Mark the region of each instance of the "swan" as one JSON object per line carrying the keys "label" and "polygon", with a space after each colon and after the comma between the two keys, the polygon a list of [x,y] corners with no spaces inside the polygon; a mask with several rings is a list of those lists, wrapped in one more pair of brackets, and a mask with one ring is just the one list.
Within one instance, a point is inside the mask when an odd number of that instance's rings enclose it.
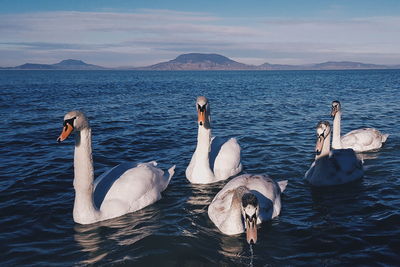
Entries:
{"label": "swan", "polygon": [[324,186],[337,185],[346,183],[357,180],[363,176],[362,162],[357,158],[353,149],[336,149],[331,151],[330,148],[331,131],[329,122],[325,121],[320,121],[317,126],[317,140],[315,149],[317,153],[315,159],[310,168],[305,174],[305,178],[312,186]]}
{"label": "swan", "polygon": [[287,186],[287,180],[276,182],[265,175],[257,175],[245,174],[234,178],[226,184],[222,190],[215,196],[208,208],[208,216],[221,232],[227,235],[234,235],[242,233],[246,230],[246,237],[248,244],[257,242],[257,225],[264,221],[272,219],[280,214],[281,206],[281,200],[280,196]]}
{"label": "swan", "polygon": [[89,224],[117,217],[132,212],[139,210],[155,202],[161,198],[160,193],[165,190],[174,173],[175,165],[168,170],[168,175],[164,175],[163,171],[155,166],[158,164],[154,161],[147,163],[138,164],[136,167],[134,163],[125,163],[118,165],[102,174],[93,183],[94,177],[91,140],[91,129],[85,114],[79,111],[71,111],[64,116],[63,130],[57,141],[62,142],[73,132],[75,132],[74,175],[74,180],[75,198],[73,212],[73,218],[76,223],[83,224]]}
{"label": "swan", "polygon": [[354,130],[341,137],[341,105],[339,101],[332,101],[332,108],[331,115],[333,118],[333,126],[332,149],[348,148],[352,148],[355,152],[363,152],[367,151],[374,150],[381,148],[383,143],[385,143],[389,135],[387,134],[383,134],[378,130],[374,128],[365,128]]}
{"label": "swan", "polygon": [[199,96],[196,102],[196,106],[198,114],[198,131],[197,146],[189,164],[186,170],[186,177],[191,183],[200,184],[207,184],[226,179],[237,174],[242,170],[241,157],[241,149],[236,139],[232,138],[225,142],[219,137],[211,138],[210,111],[210,106],[207,98],[203,96]]}

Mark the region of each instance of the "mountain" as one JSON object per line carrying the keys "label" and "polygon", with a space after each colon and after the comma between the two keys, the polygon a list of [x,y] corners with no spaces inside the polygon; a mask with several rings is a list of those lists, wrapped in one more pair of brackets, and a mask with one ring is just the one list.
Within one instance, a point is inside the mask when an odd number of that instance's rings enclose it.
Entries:
{"label": "mountain", "polygon": [[264,70],[335,70],[356,69],[385,69],[392,68],[391,66],[372,64],[367,64],[358,62],[344,61],[338,61],[340,62],[332,61],[327,62],[304,65],[287,65],[273,64],[265,63],[259,66],[258,65],[259,69]]}
{"label": "mountain", "polygon": [[260,70],[302,70],[303,68],[303,66],[301,65],[289,65],[275,64],[265,63],[263,64],[258,66],[257,69]]}
{"label": "mountain", "polygon": [[51,65],[52,66],[56,67],[58,69],[64,69],[83,70],[97,70],[104,69],[104,67],[99,66],[91,64],[88,64],[80,60],[67,59],[55,64]]}
{"label": "mountain", "polygon": [[86,63],[80,60],[67,59],[55,64],[39,64],[29,63],[6,69],[28,70],[102,70],[106,68],[100,66],[89,64]]}
{"label": "mountain", "polygon": [[172,60],[145,67],[137,68],[143,70],[250,70],[255,68],[255,66],[248,65],[234,61],[224,56],[216,54],[214,54],[188,53],[190,54],[183,54]]}
{"label": "mountain", "polygon": [[27,63],[16,67],[10,68],[13,69],[20,69],[27,70],[31,69],[40,70],[52,69],[56,69],[57,68],[52,65],[44,64]]}
{"label": "mountain", "polygon": [[368,64],[357,62],[343,61],[337,62],[333,61],[329,61],[327,62],[310,65],[314,68],[317,69],[368,69],[385,69],[389,67],[384,65]]}

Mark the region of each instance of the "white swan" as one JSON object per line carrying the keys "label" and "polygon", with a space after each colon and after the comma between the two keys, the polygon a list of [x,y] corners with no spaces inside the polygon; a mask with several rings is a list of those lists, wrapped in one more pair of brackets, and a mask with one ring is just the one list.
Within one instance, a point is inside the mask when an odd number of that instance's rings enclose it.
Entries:
{"label": "white swan", "polygon": [[207,98],[203,96],[197,97],[196,105],[198,116],[198,130],[197,147],[186,170],[186,177],[191,183],[202,184],[207,184],[227,179],[228,178],[239,173],[242,169],[241,158],[241,149],[236,139],[232,138],[225,142],[219,137],[211,138],[210,113],[210,107]]}
{"label": "white swan", "polygon": [[383,143],[385,143],[389,135],[387,134],[383,134],[375,128],[365,128],[354,130],[341,137],[341,105],[339,101],[332,101],[332,108],[331,115],[333,118],[333,127],[332,148],[335,149],[346,148],[350,148],[357,152],[363,152],[367,151],[374,150],[381,148]]}
{"label": "white swan", "polygon": [[326,186],[344,184],[361,178],[363,174],[362,162],[357,158],[355,152],[351,149],[338,149],[330,151],[330,140],[331,131],[329,122],[325,121],[320,121],[317,126],[317,141],[315,149],[317,153],[315,160],[305,175],[305,179],[313,186]]}
{"label": "white swan", "polygon": [[79,111],[71,111],[65,115],[63,131],[57,141],[60,142],[66,139],[73,131],[76,132],[75,139],[74,166],[74,179],[75,199],[73,211],[73,218],[75,222],[82,224],[88,224],[117,217],[143,208],[155,202],[161,198],[160,193],[166,189],[173,174],[175,166],[171,167],[168,171],[169,175],[164,175],[163,171],[155,166],[158,164],[154,161],[137,165],[130,163],[121,164],[104,173],[93,182],[94,177],[91,142],[91,129],[85,115]]}
{"label": "white swan", "polygon": [[208,215],[211,220],[223,234],[232,235],[243,233],[246,230],[246,238],[248,243],[257,242],[257,229],[256,225],[264,221],[272,219],[280,214],[281,206],[281,200],[280,195],[285,190],[288,180],[276,182],[267,176],[263,175],[255,175],[245,174],[234,178],[228,182],[220,192],[215,196],[208,209]]}

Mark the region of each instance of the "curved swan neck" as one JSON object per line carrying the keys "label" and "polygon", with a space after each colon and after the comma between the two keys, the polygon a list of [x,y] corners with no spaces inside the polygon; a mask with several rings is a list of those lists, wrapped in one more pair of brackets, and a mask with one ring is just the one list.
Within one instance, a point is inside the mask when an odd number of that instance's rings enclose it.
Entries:
{"label": "curved swan neck", "polygon": [[74,165],[74,178],[75,200],[73,214],[75,222],[82,223],[89,223],[95,220],[97,213],[93,200],[93,182],[94,176],[91,141],[91,128],[86,128],[76,133],[75,140]]}
{"label": "curved swan neck", "polygon": [[320,154],[315,157],[316,160],[322,157],[329,155],[330,151],[330,147],[331,133],[330,133],[325,137],[322,149]]}
{"label": "curved swan neck", "polygon": [[242,217],[243,217],[241,209],[241,203],[244,192],[248,192],[247,188],[243,187],[238,187],[240,188],[236,188],[233,194],[231,204],[229,210],[229,211],[225,220],[223,223],[223,227],[227,230],[229,229],[230,234],[231,233],[239,233],[243,232],[245,228],[243,222]]}
{"label": "curved swan neck", "polygon": [[341,111],[337,111],[337,112],[334,117],[333,124],[333,131],[332,136],[333,134],[332,141],[332,148],[336,149],[340,149],[342,148],[341,143]]}

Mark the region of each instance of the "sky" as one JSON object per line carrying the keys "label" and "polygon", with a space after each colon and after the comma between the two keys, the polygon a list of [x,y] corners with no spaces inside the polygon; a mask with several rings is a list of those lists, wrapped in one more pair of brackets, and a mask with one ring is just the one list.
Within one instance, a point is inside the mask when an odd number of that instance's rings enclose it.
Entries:
{"label": "sky", "polygon": [[173,59],[183,53],[217,53],[246,64],[260,65],[267,62],[273,64],[309,64],[330,61],[354,61],[379,64],[400,64],[400,1],[396,0],[250,0],[243,1],[233,0],[226,1],[216,0],[146,0],[141,1],[103,0],[0,0],[0,66],[17,66],[27,62],[53,64],[65,59],[79,59],[88,63],[109,67],[145,66]]}

